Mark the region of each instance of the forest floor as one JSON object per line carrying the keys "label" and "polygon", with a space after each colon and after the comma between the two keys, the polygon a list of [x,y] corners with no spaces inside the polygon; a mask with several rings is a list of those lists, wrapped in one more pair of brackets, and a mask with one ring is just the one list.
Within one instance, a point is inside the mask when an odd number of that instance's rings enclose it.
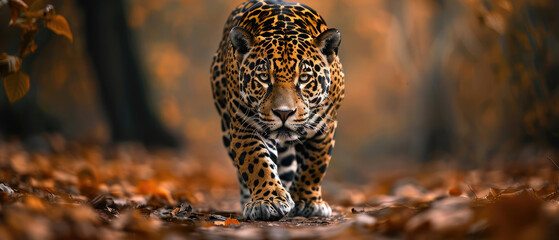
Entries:
{"label": "forest floor", "polygon": [[333,209],[333,216],[329,218],[286,218],[272,222],[242,220],[235,178],[227,180],[219,170],[208,171],[208,166],[166,151],[149,151],[137,146],[122,146],[111,150],[69,144],[54,140],[52,144],[53,151],[47,154],[29,153],[18,143],[0,143],[0,239],[134,239],[138,238],[167,239],[194,238],[217,239],[405,239],[487,238],[508,239],[559,239],[559,170],[551,156],[535,156],[532,166],[485,167],[481,169],[461,170],[433,167],[388,174],[373,182],[360,185],[325,182],[323,192]]}

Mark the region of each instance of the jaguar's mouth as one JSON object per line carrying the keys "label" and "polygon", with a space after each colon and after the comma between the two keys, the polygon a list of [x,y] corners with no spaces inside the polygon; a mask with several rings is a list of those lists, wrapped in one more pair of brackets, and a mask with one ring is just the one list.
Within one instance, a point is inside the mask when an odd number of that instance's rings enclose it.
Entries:
{"label": "jaguar's mouth", "polygon": [[271,137],[281,141],[290,141],[295,140],[299,138],[299,135],[294,131],[284,126],[272,131],[270,135]]}

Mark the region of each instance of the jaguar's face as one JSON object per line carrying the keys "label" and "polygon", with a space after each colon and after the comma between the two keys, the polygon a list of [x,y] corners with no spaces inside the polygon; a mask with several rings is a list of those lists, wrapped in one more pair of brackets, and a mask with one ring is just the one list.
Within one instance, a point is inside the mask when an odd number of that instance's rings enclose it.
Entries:
{"label": "jaguar's face", "polygon": [[239,82],[241,97],[243,101],[258,113],[259,120],[265,125],[272,138],[285,141],[296,140],[299,136],[301,130],[310,126],[309,115],[328,95],[330,80],[330,75],[327,64],[321,61],[314,62],[307,59],[298,62],[294,61],[290,64],[282,60],[270,60],[266,58],[260,58],[255,61],[246,61],[241,68],[242,77]]}
{"label": "jaguar's face", "polygon": [[[330,76],[329,61],[330,57],[324,50],[325,45],[339,46],[339,32],[331,31],[329,36],[337,37],[337,43],[332,44],[327,40],[320,37],[314,38],[299,38],[295,37],[287,40],[279,41],[273,38],[269,39],[258,37],[254,38],[246,31],[234,28],[231,33],[231,39],[236,52],[239,69],[239,90],[242,101],[256,113],[251,122],[268,137],[282,141],[293,141],[297,139],[307,131],[312,131],[314,126],[313,121],[318,121],[312,117],[324,106],[330,89]],[[235,40],[244,40],[241,42],[235,45]],[[335,54],[333,48],[329,54]],[[247,36],[249,41],[244,41]]]}

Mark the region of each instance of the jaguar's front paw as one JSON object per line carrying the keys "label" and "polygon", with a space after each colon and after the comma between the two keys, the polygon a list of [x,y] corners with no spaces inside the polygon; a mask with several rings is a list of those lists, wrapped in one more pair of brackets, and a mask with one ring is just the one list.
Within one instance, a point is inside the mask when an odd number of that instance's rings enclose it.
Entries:
{"label": "jaguar's front paw", "polygon": [[328,203],[324,201],[311,201],[307,202],[302,200],[297,202],[295,207],[293,208],[289,214],[290,217],[298,216],[309,217],[330,217],[332,212],[332,211]]}
{"label": "jaguar's front paw", "polygon": [[279,220],[290,212],[295,205],[289,194],[284,197],[275,197],[270,199],[262,200],[257,200],[251,201],[246,204],[244,208],[243,213],[244,218],[254,220],[261,220],[270,221]]}

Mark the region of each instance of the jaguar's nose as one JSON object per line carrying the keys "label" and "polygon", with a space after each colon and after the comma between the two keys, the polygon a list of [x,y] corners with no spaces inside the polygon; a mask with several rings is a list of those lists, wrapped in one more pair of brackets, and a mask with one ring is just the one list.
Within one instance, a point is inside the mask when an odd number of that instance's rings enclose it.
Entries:
{"label": "jaguar's nose", "polygon": [[295,114],[296,110],[297,109],[272,109],[273,114],[277,116],[281,119],[282,123],[286,123],[284,122],[291,116]]}

